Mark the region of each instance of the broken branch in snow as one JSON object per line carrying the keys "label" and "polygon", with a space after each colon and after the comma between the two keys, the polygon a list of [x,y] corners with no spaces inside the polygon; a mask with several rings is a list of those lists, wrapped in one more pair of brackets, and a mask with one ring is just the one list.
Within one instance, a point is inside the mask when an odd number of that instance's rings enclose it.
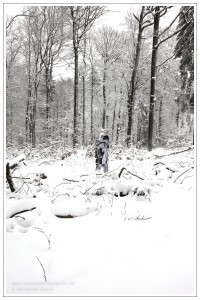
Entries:
{"label": "broken branch in snow", "polygon": [[71,179],[65,178],[62,179],[70,182],[80,182],[80,180]]}
{"label": "broken branch in snow", "polygon": [[36,257],[40,264],[43,270],[43,274],[44,272],[43,276],[46,282],[47,280],[45,270],[39,258],[36,256]]}
{"label": "broken branch in snow", "polygon": [[162,162],[158,162],[153,165],[155,166],[160,164],[165,166],[167,170],[168,170],[174,173],[176,171],[171,168],[167,166],[166,165],[166,164]]}
{"label": "broken branch in snow", "polygon": [[194,168],[193,166],[189,168],[184,171],[175,178],[173,182],[175,183],[178,179],[179,178],[184,174],[191,170],[191,169],[195,169]]}
{"label": "broken branch in snow", "polygon": [[48,237],[47,235],[41,228],[35,227],[33,228],[35,229],[39,232],[43,233],[45,236],[48,242],[49,248],[50,251],[50,239],[51,235],[50,233]]}
{"label": "broken branch in snow", "polygon": [[65,195],[70,196],[70,194],[66,193],[62,194],[60,194],[56,196],[55,197],[55,198],[51,200],[51,203],[54,203],[57,198],[61,196],[67,196]]}
{"label": "broken branch in snow", "polygon": [[17,212],[11,215],[10,218],[11,218],[19,214],[23,213],[34,210],[35,209],[37,208],[35,207],[32,208],[20,211]]}
{"label": "broken branch in snow", "polygon": [[194,148],[194,146],[192,146],[184,150],[178,151],[172,153],[161,155],[154,155],[159,158],[167,156],[174,155],[185,152],[191,150],[195,149]]}
{"label": "broken branch in snow", "polygon": [[133,173],[126,168],[124,166],[119,173],[118,176],[120,178],[122,174],[123,171],[125,170],[132,175],[142,180],[144,180],[146,179],[138,175]]}
{"label": "broken branch in snow", "polygon": [[95,182],[94,184],[83,193],[82,194],[84,195],[97,184],[100,182]]}

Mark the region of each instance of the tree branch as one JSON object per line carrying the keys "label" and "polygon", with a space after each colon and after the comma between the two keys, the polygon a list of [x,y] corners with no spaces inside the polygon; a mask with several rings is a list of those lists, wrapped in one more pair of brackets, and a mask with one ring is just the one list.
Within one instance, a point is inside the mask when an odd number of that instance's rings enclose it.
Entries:
{"label": "tree branch", "polygon": [[181,28],[177,30],[172,34],[162,40],[157,44],[157,48],[164,42],[166,41],[177,34],[188,26],[192,20],[192,17],[189,22],[184,24]]}

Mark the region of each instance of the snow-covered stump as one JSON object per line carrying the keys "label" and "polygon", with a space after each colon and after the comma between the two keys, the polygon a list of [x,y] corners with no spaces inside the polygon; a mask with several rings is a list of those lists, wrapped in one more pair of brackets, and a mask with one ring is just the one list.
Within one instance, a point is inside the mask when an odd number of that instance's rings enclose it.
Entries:
{"label": "snow-covered stump", "polygon": [[14,183],[12,177],[10,173],[10,166],[8,162],[6,165],[6,178],[11,191],[11,192],[15,192],[16,190],[15,185],[14,187]]}

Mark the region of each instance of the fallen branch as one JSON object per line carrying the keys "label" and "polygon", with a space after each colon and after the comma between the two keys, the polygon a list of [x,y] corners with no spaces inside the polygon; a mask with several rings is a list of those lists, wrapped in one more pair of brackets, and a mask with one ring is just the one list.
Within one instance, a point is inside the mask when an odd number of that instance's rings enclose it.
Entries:
{"label": "fallen branch", "polygon": [[95,183],[83,193],[81,194],[84,195],[97,184],[100,182],[97,182]]}
{"label": "fallen branch", "polygon": [[47,235],[41,228],[35,227],[33,228],[35,229],[39,232],[43,233],[45,236],[48,242],[49,248],[50,251],[50,239],[51,235],[50,233],[48,237]]}
{"label": "fallen branch", "polygon": [[125,170],[130,174],[142,180],[144,180],[146,179],[138,175],[133,173],[126,168],[124,166],[119,173],[118,176],[120,178],[122,174],[123,171]]}
{"label": "fallen branch", "polygon": [[71,179],[64,178],[62,179],[70,182],[80,182],[80,180]]}
{"label": "fallen branch", "polygon": [[45,270],[39,258],[36,256],[36,257],[40,264],[43,270],[44,275],[43,276],[46,282],[47,280]]}
{"label": "fallen branch", "polygon": [[22,211],[17,212],[11,215],[10,218],[11,218],[19,214],[23,213],[34,210],[35,208],[36,210],[36,207],[32,207],[34,208],[24,210]]}
{"label": "fallen branch", "polygon": [[160,155],[155,155],[156,157],[161,158],[166,156],[175,155],[181,153],[186,152],[190,150],[193,150],[195,148],[192,146],[188,148],[187,149],[175,152],[167,154],[162,155],[158,156]]}
{"label": "fallen branch", "polygon": [[173,182],[175,183],[178,179],[179,178],[184,174],[192,169],[194,169],[193,165],[192,167],[191,167],[187,169],[177,176],[177,178],[175,178]]}
{"label": "fallen branch", "polygon": [[166,165],[166,164],[162,162],[158,162],[153,165],[155,166],[160,164],[165,166],[167,170],[168,170],[174,173],[175,172],[177,172],[171,168],[167,166]]}
{"label": "fallen branch", "polygon": [[66,193],[62,194],[60,194],[56,196],[55,197],[55,198],[51,200],[51,203],[54,203],[57,198],[61,196],[66,196],[64,195],[70,196],[70,194]]}

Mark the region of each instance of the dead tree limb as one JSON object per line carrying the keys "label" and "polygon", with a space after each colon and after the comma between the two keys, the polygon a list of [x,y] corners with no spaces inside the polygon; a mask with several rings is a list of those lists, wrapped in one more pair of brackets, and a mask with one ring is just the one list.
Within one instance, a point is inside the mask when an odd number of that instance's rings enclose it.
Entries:
{"label": "dead tree limb", "polygon": [[176,171],[171,168],[167,166],[166,165],[166,164],[162,162],[158,162],[153,165],[155,166],[160,164],[164,166],[165,166],[166,169],[174,173]]}
{"label": "dead tree limb", "polygon": [[10,218],[11,218],[19,214],[23,213],[34,210],[35,208],[36,210],[36,207],[32,207],[34,208],[23,210],[24,211],[19,211],[11,215]]}
{"label": "dead tree limb", "polygon": [[193,150],[194,149],[193,145],[192,147],[190,147],[184,150],[178,151],[171,153],[162,155],[158,156],[160,155],[154,155],[159,158],[167,156],[174,155],[181,153],[186,152],[190,150]]}
{"label": "dead tree limb", "polygon": [[10,188],[11,192],[15,192],[16,188],[15,190],[14,184],[10,173],[10,167],[8,162],[6,165],[6,178]]}
{"label": "dead tree limb", "polygon": [[71,179],[64,178],[62,179],[70,182],[80,182],[80,180]]}
{"label": "dead tree limb", "polygon": [[122,174],[123,171],[125,170],[132,175],[142,180],[144,180],[146,179],[142,177],[129,171],[129,170],[126,169],[128,168],[123,167],[119,173],[118,176],[120,178]]}
{"label": "dead tree limb", "polygon": [[175,178],[173,182],[175,183],[178,179],[179,178],[184,174],[191,170],[191,169],[195,169],[194,168],[193,166],[189,168],[184,171]]}

